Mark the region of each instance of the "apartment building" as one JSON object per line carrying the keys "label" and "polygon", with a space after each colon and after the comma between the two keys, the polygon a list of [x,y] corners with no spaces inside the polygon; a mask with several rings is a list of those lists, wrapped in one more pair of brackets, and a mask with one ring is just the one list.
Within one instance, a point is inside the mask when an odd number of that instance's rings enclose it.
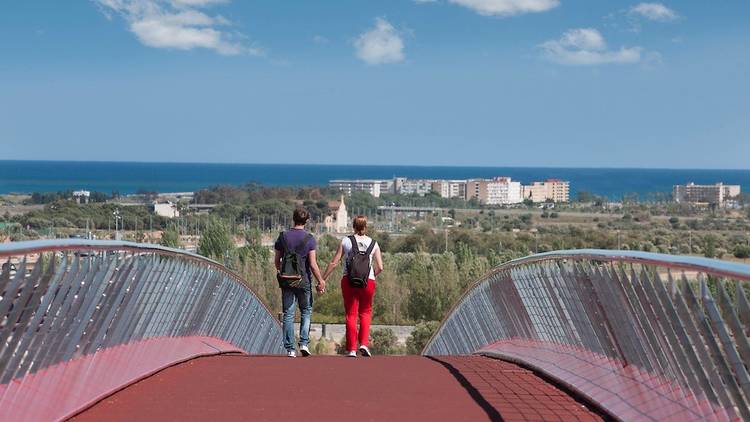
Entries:
{"label": "apartment building", "polygon": [[520,182],[512,181],[510,177],[497,177],[492,179],[471,179],[466,182],[466,200],[470,200],[475,199],[483,204],[492,205],[502,205],[513,204],[522,202],[522,190]]}
{"label": "apartment building", "polygon": [[724,199],[726,200],[735,198],[741,194],[741,189],[740,185],[723,185],[724,191]]}
{"label": "apartment building", "polygon": [[392,181],[392,184],[391,193],[397,194],[401,191],[404,184],[408,179],[405,177],[394,177]]}
{"label": "apartment building", "polygon": [[394,177],[393,179],[363,180],[333,180],[328,183],[330,187],[336,188],[349,195],[354,192],[359,191],[367,192],[377,198],[383,193],[391,193],[403,195],[415,195],[423,196],[431,192],[437,193],[444,198],[461,198],[467,200],[475,199],[481,203],[491,205],[502,205],[519,203],[528,198],[535,202],[544,202],[548,201],[563,202],[569,202],[569,182],[553,179],[549,179],[543,182],[535,182],[531,185],[524,186],[508,177],[496,177],[492,179],[448,180],[416,179],[409,179],[405,177]]}
{"label": "apartment building", "polygon": [[724,205],[728,200],[737,196],[741,193],[741,189],[739,185],[725,185],[722,183],[717,183],[713,185],[697,185],[691,182],[685,185],[674,185],[673,190],[673,197],[675,202],[680,203],[702,203]]}
{"label": "apartment building", "polygon": [[380,197],[381,191],[385,181],[386,191],[388,186],[387,181],[381,180],[333,180],[329,181],[329,186],[350,195],[354,192],[362,191],[368,193],[374,197]]}
{"label": "apartment building", "polygon": [[486,204],[491,205],[502,205],[513,204],[522,202],[522,192],[521,183],[512,181],[510,177],[496,177],[487,183],[487,193]]}
{"label": "apartment building", "polygon": [[460,198],[462,199],[466,197],[467,180],[437,180],[432,182],[432,192],[438,192],[442,198]]}
{"label": "apartment building", "polygon": [[394,181],[395,193],[402,195],[411,195],[415,194],[421,196],[425,195],[432,192],[433,180],[412,179],[400,178],[396,178]]}
{"label": "apartment building", "polygon": [[534,182],[530,185],[524,185],[522,189],[523,191],[522,195],[524,200],[530,200],[535,203],[547,202],[549,200],[548,187],[544,182]]}
{"label": "apartment building", "polygon": [[471,179],[467,181],[466,186],[465,200],[469,201],[473,199],[481,203],[485,203],[487,196],[487,187],[488,181],[485,179]]}
{"label": "apartment building", "polygon": [[523,199],[529,199],[535,203],[553,201],[558,203],[563,202],[569,202],[569,182],[556,179],[549,179],[543,182],[534,182],[530,185],[523,186]]}

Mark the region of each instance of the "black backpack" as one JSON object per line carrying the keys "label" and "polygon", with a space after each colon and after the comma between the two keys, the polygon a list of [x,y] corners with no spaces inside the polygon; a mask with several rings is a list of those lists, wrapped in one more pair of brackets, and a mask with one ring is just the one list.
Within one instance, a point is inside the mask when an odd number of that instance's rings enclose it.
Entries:
{"label": "black backpack", "polygon": [[300,244],[294,249],[289,248],[285,238],[285,233],[281,232],[279,237],[283,252],[281,260],[281,268],[277,276],[277,280],[280,288],[303,288],[306,280],[306,268],[307,256],[303,256],[301,252],[309,242],[312,235],[308,233]]}
{"label": "black backpack", "polygon": [[366,288],[367,286],[371,269],[371,261],[370,256],[376,243],[374,239],[371,242],[366,251],[360,251],[355,236],[349,236],[352,246],[352,250],[350,255],[347,260],[347,277],[351,286],[358,288]]}

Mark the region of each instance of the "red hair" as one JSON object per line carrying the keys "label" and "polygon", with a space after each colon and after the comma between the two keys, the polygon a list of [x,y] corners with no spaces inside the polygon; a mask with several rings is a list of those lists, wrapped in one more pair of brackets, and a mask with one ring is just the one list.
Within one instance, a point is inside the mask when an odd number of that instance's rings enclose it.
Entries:
{"label": "red hair", "polygon": [[366,234],[367,230],[367,217],[363,215],[359,215],[354,218],[353,223],[353,228],[356,234],[362,236]]}

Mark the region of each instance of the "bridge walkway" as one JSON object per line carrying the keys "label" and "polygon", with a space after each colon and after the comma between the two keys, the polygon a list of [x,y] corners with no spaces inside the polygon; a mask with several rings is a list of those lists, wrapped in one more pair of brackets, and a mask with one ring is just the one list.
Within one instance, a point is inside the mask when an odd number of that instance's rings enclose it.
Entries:
{"label": "bridge walkway", "polygon": [[238,354],[197,358],[163,370],[108,397],[75,417],[74,421],[189,420],[243,420],[266,421],[276,420],[377,421],[415,420],[450,421],[502,420],[511,421],[597,421],[603,418],[527,369],[503,361],[482,356],[457,356],[434,358],[415,356],[380,356],[356,359],[334,356],[320,356],[293,359],[267,356],[253,357]]}

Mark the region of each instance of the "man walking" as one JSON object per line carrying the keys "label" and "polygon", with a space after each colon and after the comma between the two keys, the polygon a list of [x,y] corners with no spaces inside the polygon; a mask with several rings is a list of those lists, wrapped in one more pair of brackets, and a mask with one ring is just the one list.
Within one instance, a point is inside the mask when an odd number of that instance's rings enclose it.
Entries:
{"label": "man walking", "polygon": [[279,275],[277,275],[282,295],[284,347],[288,357],[296,357],[294,341],[294,319],[296,311],[295,304],[299,307],[301,315],[300,320],[299,347],[300,353],[305,357],[310,355],[309,342],[310,321],[313,301],[312,286],[312,275],[317,279],[316,290],[320,293],[325,293],[325,283],[318,266],[316,256],[316,241],[312,234],[305,230],[305,226],[310,216],[308,211],[303,208],[296,208],[293,214],[294,227],[281,233],[275,243],[275,257],[274,262]]}

